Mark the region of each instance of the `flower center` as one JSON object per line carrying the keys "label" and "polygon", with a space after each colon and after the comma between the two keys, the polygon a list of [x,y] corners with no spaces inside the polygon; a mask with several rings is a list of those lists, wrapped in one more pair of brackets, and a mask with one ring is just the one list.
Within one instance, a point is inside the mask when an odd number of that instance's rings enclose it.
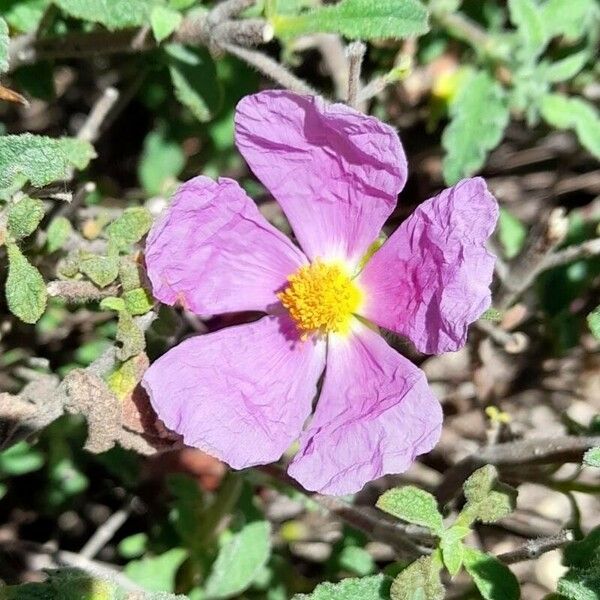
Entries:
{"label": "flower center", "polygon": [[349,330],[351,318],[361,304],[363,296],[362,291],[352,280],[342,265],[335,263],[323,263],[317,259],[313,264],[300,267],[297,271],[288,277],[289,284],[278,296],[294,321],[304,341],[311,333],[328,333],[332,332],[345,333]]}

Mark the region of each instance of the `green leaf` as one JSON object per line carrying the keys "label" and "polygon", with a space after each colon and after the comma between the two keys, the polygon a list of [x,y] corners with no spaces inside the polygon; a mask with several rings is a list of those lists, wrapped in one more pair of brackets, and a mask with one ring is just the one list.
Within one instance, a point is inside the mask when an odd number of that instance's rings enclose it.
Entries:
{"label": "green leaf", "polygon": [[569,568],[568,572],[558,581],[558,592],[569,600],[597,600],[600,596],[600,527],[595,527],[583,540],[572,543],[565,547],[563,558],[563,564]]}
{"label": "green leaf", "polygon": [[55,181],[66,178],[71,168],[84,169],[95,155],[93,148],[88,142],[72,138],[51,138],[28,134],[0,136],[0,191],[18,185],[23,185],[29,180],[34,187],[40,187]]}
{"label": "green leaf", "polygon": [[21,32],[30,32],[36,29],[49,3],[49,0],[20,0],[16,3],[15,0],[0,0],[0,12],[10,27],[14,30]]}
{"label": "green leaf", "polygon": [[426,33],[429,29],[427,12],[423,5],[416,0],[342,0],[334,5],[320,7],[295,15],[276,14],[272,19],[276,35],[282,38],[289,38],[319,32],[339,33],[352,39],[403,38]]}
{"label": "green leaf", "polygon": [[0,16],[0,74],[5,72],[9,69],[8,57],[9,35],[8,26],[5,20]]}
{"label": "green leaf", "polygon": [[56,251],[63,247],[63,246],[69,238],[73,230],[72,226],[69,220],[64,217],[59,216],[52,220],[49,225],[47,231],[47,249],[49,254]]}
{"label": "green leaf", "polygon": [[491,465],[486,465],[476,471],[468,478],[463,487],[467,502],[456,522],[460,525],[470,525],[475,519],[487,523],[494,522],[503,518],[513,512],[516,502],[517,491],[513,488],[498,481],[498,474],[496,468]]}
{"label": "green leaf", "polygon": [[115,30],[144,25],[148,22],[151,8],[160,2],[157,0],[52,0],[56,5],[67,14],[73,17],[102,24],[110,30]]}
{"label": "green leaf", "polygon": [[386,491],[377,501],[376,506],[381,510],[398,518],[408,522],[427,527],[439,536],[443,530],[443,523],[442,516],[438,509],[437,502],[434,496],[425,491],[413,486],[405,486],[400,488],[394,488]]}
{"label": "green leaf", "polygon": [[38,269],[29,263],[16,245],[10,241],[7,245],[9,269],[5,290],[9,310],[24,322],[32,324],[38,321],[46,308],[47,294],[45,283]]}
{"label": "green leaf", "polygon": [[153,298],[145,289],[140,287],[123,293],[122,299],[124,300],[125,308],[131,315],[142,315],[148,313],[153,308],[154,304]]}
{"label": "green leaf", "polygon": [[216,75],[216,70],[214,62],[206,49],[202,48],[193,48],[177,44],[168,44],[165,48],[167,55],[169,69],[176,97],[199,121],[204,122],[211,120],[222,104],[222,90]]}
{"label": "green leaf", "polygon": [[571,79],[582,70],[589,58],[589,52],[584,50],[573,54],[558,61],[551,63],[543,63],[541,67],[543,71],[543,75],[547,82],[556,83],[566,81]]}
{"label": "green leaf", "polygon": [[486,72],[481,71],[463,81],[450,106],[451,119],[442,136],[442,144],[446,152],[443,162],[443,171],[446,184],[453,185],[463,177],[471,175],[483,166],[488,151],[492,149],[500,142],[509,119],[509,113],[506,95],[501,85]]}
{"label": "green leaf", "polygon": [[39,469],[44,465],[44,455],[38,451],[31,448],[30,444],[22,440],[0,453],[0,477],[7,476],[16,476],[26,474]]}
{"label": "green leaf", "polygon": [[107,286],[117,278],[119,270],[119,264],[118,257],[113,255],[107,256],[102,256],[91,254],[83,254],[80,261],[79,270],[91,280],[95,284],[102,288]]}
{"label": "green leaf", "polygon": [[130,579],[149,591],[167,591],[169,592],[174,590],[176,573],[181,565],[187,557],[187,551],[181,548],[174,548],[156,557],[147,557],[140,560],[132,561],[127,564],[125,568],[125,573]]}
{"label": "green leaf", "polygon": [[586,465],[593,467],[600,468],[600,447],[596,447],[587,451],[584,455],[583,460]]}
{"label": "green leaf", "polygon": [[587,315],[587,323],[590,330],[596,339],[600,340],[600,304],[592,312]]}
{"label": "green leaf", "polygon": [[434,555],[420,558],[413,562],[406,568],[400,572],[393,582],[390,591],[390,600],[443,600],[445,594],[445,590],[440,578],[441,562],[436,552]]}
{"label": "green leaf", "polygon": [[152,217],[150,213],[146,208],[140,207],[133,207],[125,210],[120,217],[108,225],[106,229],[106,233],[109,239],[117,249],[125,251],[133,244],[139,241],[149,230],[152,224]]}
{"label": "green leaf", "polygon": [[470,547],[464,547],[464,566],[473,579],[480,593],[485,600],[519,600],[520,596],[520,590],[518,581],[510,569],[493,556]]}
{"label": "green leaf", "polygon": [[593,105],[579,98],[566,96],[555,93],[546,95],[542,98],[540,108],[542,116],[550,125],[560,129],[574,129],[581,144],[591,153],[600,159],[600,115]]}
{"label": "green leaf", "polygon": [[150,21],[154,37],[159,43],[170,36],[175,31],[182,21],[183,17],[181,13],[167,7],[159,6],[155,6],[150,13]]}
{"label": "green leaf", "polygon": [[359,576],[363,577],[371,574],[376,570],[376,566],[372,556],[363,548],[356,546],[345,546],[341,551],[338,560],[339,566],[342,570],[349,571]]}
{"label": "green leaf", "polygon": [[266,563],[271,553],[270,524],[265,521],[256,521],[247,525],[221,548],[206,582],[205,593],[207,600],[216,600],[237,596],[249,587]]}
{"label": "green leaf", "polygon": [[10,234],[17,240],[29,236],[36,230],[44,215],[44,205],[42,201],[38,199],[34,199],[26,196],[16,203],[9,205],[7,223]]}
{"label": "green leaf", "polygon": [[527,229],[520,220],[503,207],[500,210],[498,225],[498,238],[504,250],[505,257],[511,259],[518,255],[523,247],[527,233]]}
{"label": "green leaf", "polygon": [[320,583],[311,594],[296,594],[292,600],[388,600],[390,583],[382,574],[363,578],[349,578],[337,583]]}
{"label": "green leaf", "polygon": [[573,39],[577,39],[585,35],[593,26],[593,19],[588,18],[593,11],[598,9],[588,0],[546,0],[541,7],[541,16],[549,36],[553,36],[564,35]]}
{"label": "green leaf", "polygon": [[139,327],[128,312],[124,311],[120,311],[117,327],[116,340],[119,346],[116,352],[117,358],[121,361],[126,361],[144,351],[146,345],[144,333]]}
{"label": "green leaf", "polygon": [[543,51],[548,39],[548,35],[545,29],[540,8],[534,0],[508,0],[509,13],[511,21],[516,28],[519,36],[523,42],[526,56],[535,58]]}
{"label": "green leaf", "polygon": [[142,533],[133,534],[121,540],[118,545],[117,549],[119,553],[123,558],[130,559],[138,557],[142,555],[146,551],[148,542],[148,535],[142,532]]}
{"label": "green leaf", "polygon": [[111,310],[116,312],[120,312],[125,310],[125,301],[119,297],[110,296],[102,299],[99,305],[101,310]]}
{"label": "green leaf", "polygon": [[496,322],[500,322],[503,318],[503,314],[498,309],[491,307],[484,312],[479,318],[485,320]]}
{"label": "green leaf", "polygon": [[464,546],[461,540],[471,532],[470,528],[458,525],[445,530],[442,536],[440,546],[443,561],[450,574],[454,576],[458,573],[462,565],[463,559]]}
{"label": "green leaf", "polygon": [[174,185],[178,176],[185,166],[185,155],[178,144],[165,138],[161,131],[152,131],[146,136],[138,170],[138,177],[146,192],[150,195],[167,194]]}

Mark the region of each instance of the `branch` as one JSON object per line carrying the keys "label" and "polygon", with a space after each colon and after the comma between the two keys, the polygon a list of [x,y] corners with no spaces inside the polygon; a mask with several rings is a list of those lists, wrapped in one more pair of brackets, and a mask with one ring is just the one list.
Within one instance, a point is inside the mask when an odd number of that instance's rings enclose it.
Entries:
{"label": "branch", "polygon": [[347,99],[348,104],[354,108],[359,108],[358,95],[360,90],[361,84],[360,80],[362,64],[366,51],[366,45],[362,42],[358,41],[350,44],[347,48],[347,55],[349,63],[349,77]]}
{"label": "branch", "polygon": [[517,441],[484,447],[477,452],[465,458],[446,471],[443,478],[436,491],[436,496],[439,502],[443,505],[450,501],[460,490],[465,480],[477,469],[487,464],[498,466],[511,466],[541,464],[549,464],[561,462],[580,462],[585,452],[589,449],[600,445],[600,436],[565,436],[563,437],[534,439]]}
{"label": "branch", "polygon": [[107,87],[92,108],[82,127],[77,134],[77,138],[83,140],[93,143],[97,140],[100,135],[102,127],[109,113],[116,103],[119,97],[119,91],[112,87]]}
{"label": "branch", "polygon": [[571,530],[561,530],[558,534],[551,536],[528,540],[524,545],[512,551],[501,554],[496,557],[505,564],[512,564],[523,561],[536,559],[543,554],[561,547],[573,541],[575,536]]}
{"label": "branch", "polygon": [[558,252],[548,255],[540,266],[539,272],[567,264],[581,259],[592,258],[600,254],[600,238],[595,238],[576,245],[569,246]]}
{"label": "branch", "polygon": [[104,288],[100,288],[91,282],[87,281],[56,280],[48,283],[47,288],[48,295],[52,297],[60,297],[71,303],[83,303],[93,301],[101,300],[107,297],[118,295],[119,286],[115,284],[110,285]]}

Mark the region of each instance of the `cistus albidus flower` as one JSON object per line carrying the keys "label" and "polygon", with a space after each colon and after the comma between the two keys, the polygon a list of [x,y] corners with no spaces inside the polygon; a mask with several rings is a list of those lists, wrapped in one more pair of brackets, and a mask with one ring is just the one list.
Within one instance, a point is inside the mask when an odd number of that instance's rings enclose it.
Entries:
{"label": "cistus albidus flower", "polygon": [[[237,146],[256,176],[279,202],[294,232],[298,246],[267,222],[235,180],[197,177],[182,185],[147,237],[146,262],[155,297],[169,305],[179,304],[200,315],[260,310],[265,315],[254,322],[187,339],[154,362],[142,380],[159,417],[188,443],[239,469],[276,461],[299,437],[299,448],[287,471],[307,489],[335,495],[357,492],[369,481],[386,474],[404,472],[417,456],[431,450],[441,436],[442,408],[428,386],[423,372],[385,342],[378,326],[406,336],[424,353],[453,352],[465,344],[468,326],[489,307],[494,258],[484,246],[497,221],[497,204],[481,178],[467,179],[420,205],[376,252],[373,245],[396,203],[407,177],[406,157],[396,132],[385,123],[340,104],[326,105],[320,98],[269,90],[245,98],[238,104],[235,121]],[[310,418],[320,379],[322,383],[314,414]]]}

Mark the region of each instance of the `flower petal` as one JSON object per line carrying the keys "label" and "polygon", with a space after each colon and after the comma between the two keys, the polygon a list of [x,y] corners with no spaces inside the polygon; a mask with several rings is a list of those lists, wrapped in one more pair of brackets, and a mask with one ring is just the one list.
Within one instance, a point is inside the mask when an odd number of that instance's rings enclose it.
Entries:
{"label": "flower petal", "polygon": [[254,173],[271,192],[281,205],[301,246],[311,260],[319,257],[345,259],[356,265],[377,235],[396,204],[398,194],[405,184],[407,173],[406,157],[396,131],[373,117],[367,116],[341,104],[327,105],[319,98],[272,90],[245,97],[236,108],[236,144]]}
{"label": "flower petal", "polygon": [[266,221],[253,202],[234,180],[222,178],[216,182],[206,177],[196,177],[179,188],[172,202],[150,232],[146,246],[146,264],[154,295],[164,303],[172,305],[179,301],[188,309],[198,314],[216,314],[248,310],[266,311],[278,301],[275,294],[287,283],[287,276],[307,261],[303,254],[285,236]]}
{"label": "flower petal", "polygon": [[498,204],[480,177],[462,181],[419,206],[370,260],[357,280],[365,290],[366,301],[361,314],[379,325],[409,337],[420,351],[426,353],[439,353],[456,350],[465,345],[469,324],[481,316],[491,303],[490,284],[492,280],[495,257],[486,250],[485,242],[494,229],[498,215]]}
{"label": "flower petal", "polygon": [[389,473],[405,472],[418,455],[430,451],[438,440],[441,432],[442,413],[441,406],[429,388],[423,372],[390,347],[378,333],[356,321],[353,333],[348,338],[330,335],[325,376],[319,403],[309,427],[301,439],[301,448],[288,469],[289,474],[296,479],[307,489],[333,495],[340,495],[357,492],[368,482]]}
{"label": "flower petal", "polygon": [[190,338],[169,351],[149,367],[142,382],[158,415],[168,428],[182,435],[186,444],[198,448],[238,469],[276,461],[298,436],[308,415],[325,359],[325,342],[298,341],[295,329],[286,317],[267,316],[253,323],[226,328],[216,332]]}

